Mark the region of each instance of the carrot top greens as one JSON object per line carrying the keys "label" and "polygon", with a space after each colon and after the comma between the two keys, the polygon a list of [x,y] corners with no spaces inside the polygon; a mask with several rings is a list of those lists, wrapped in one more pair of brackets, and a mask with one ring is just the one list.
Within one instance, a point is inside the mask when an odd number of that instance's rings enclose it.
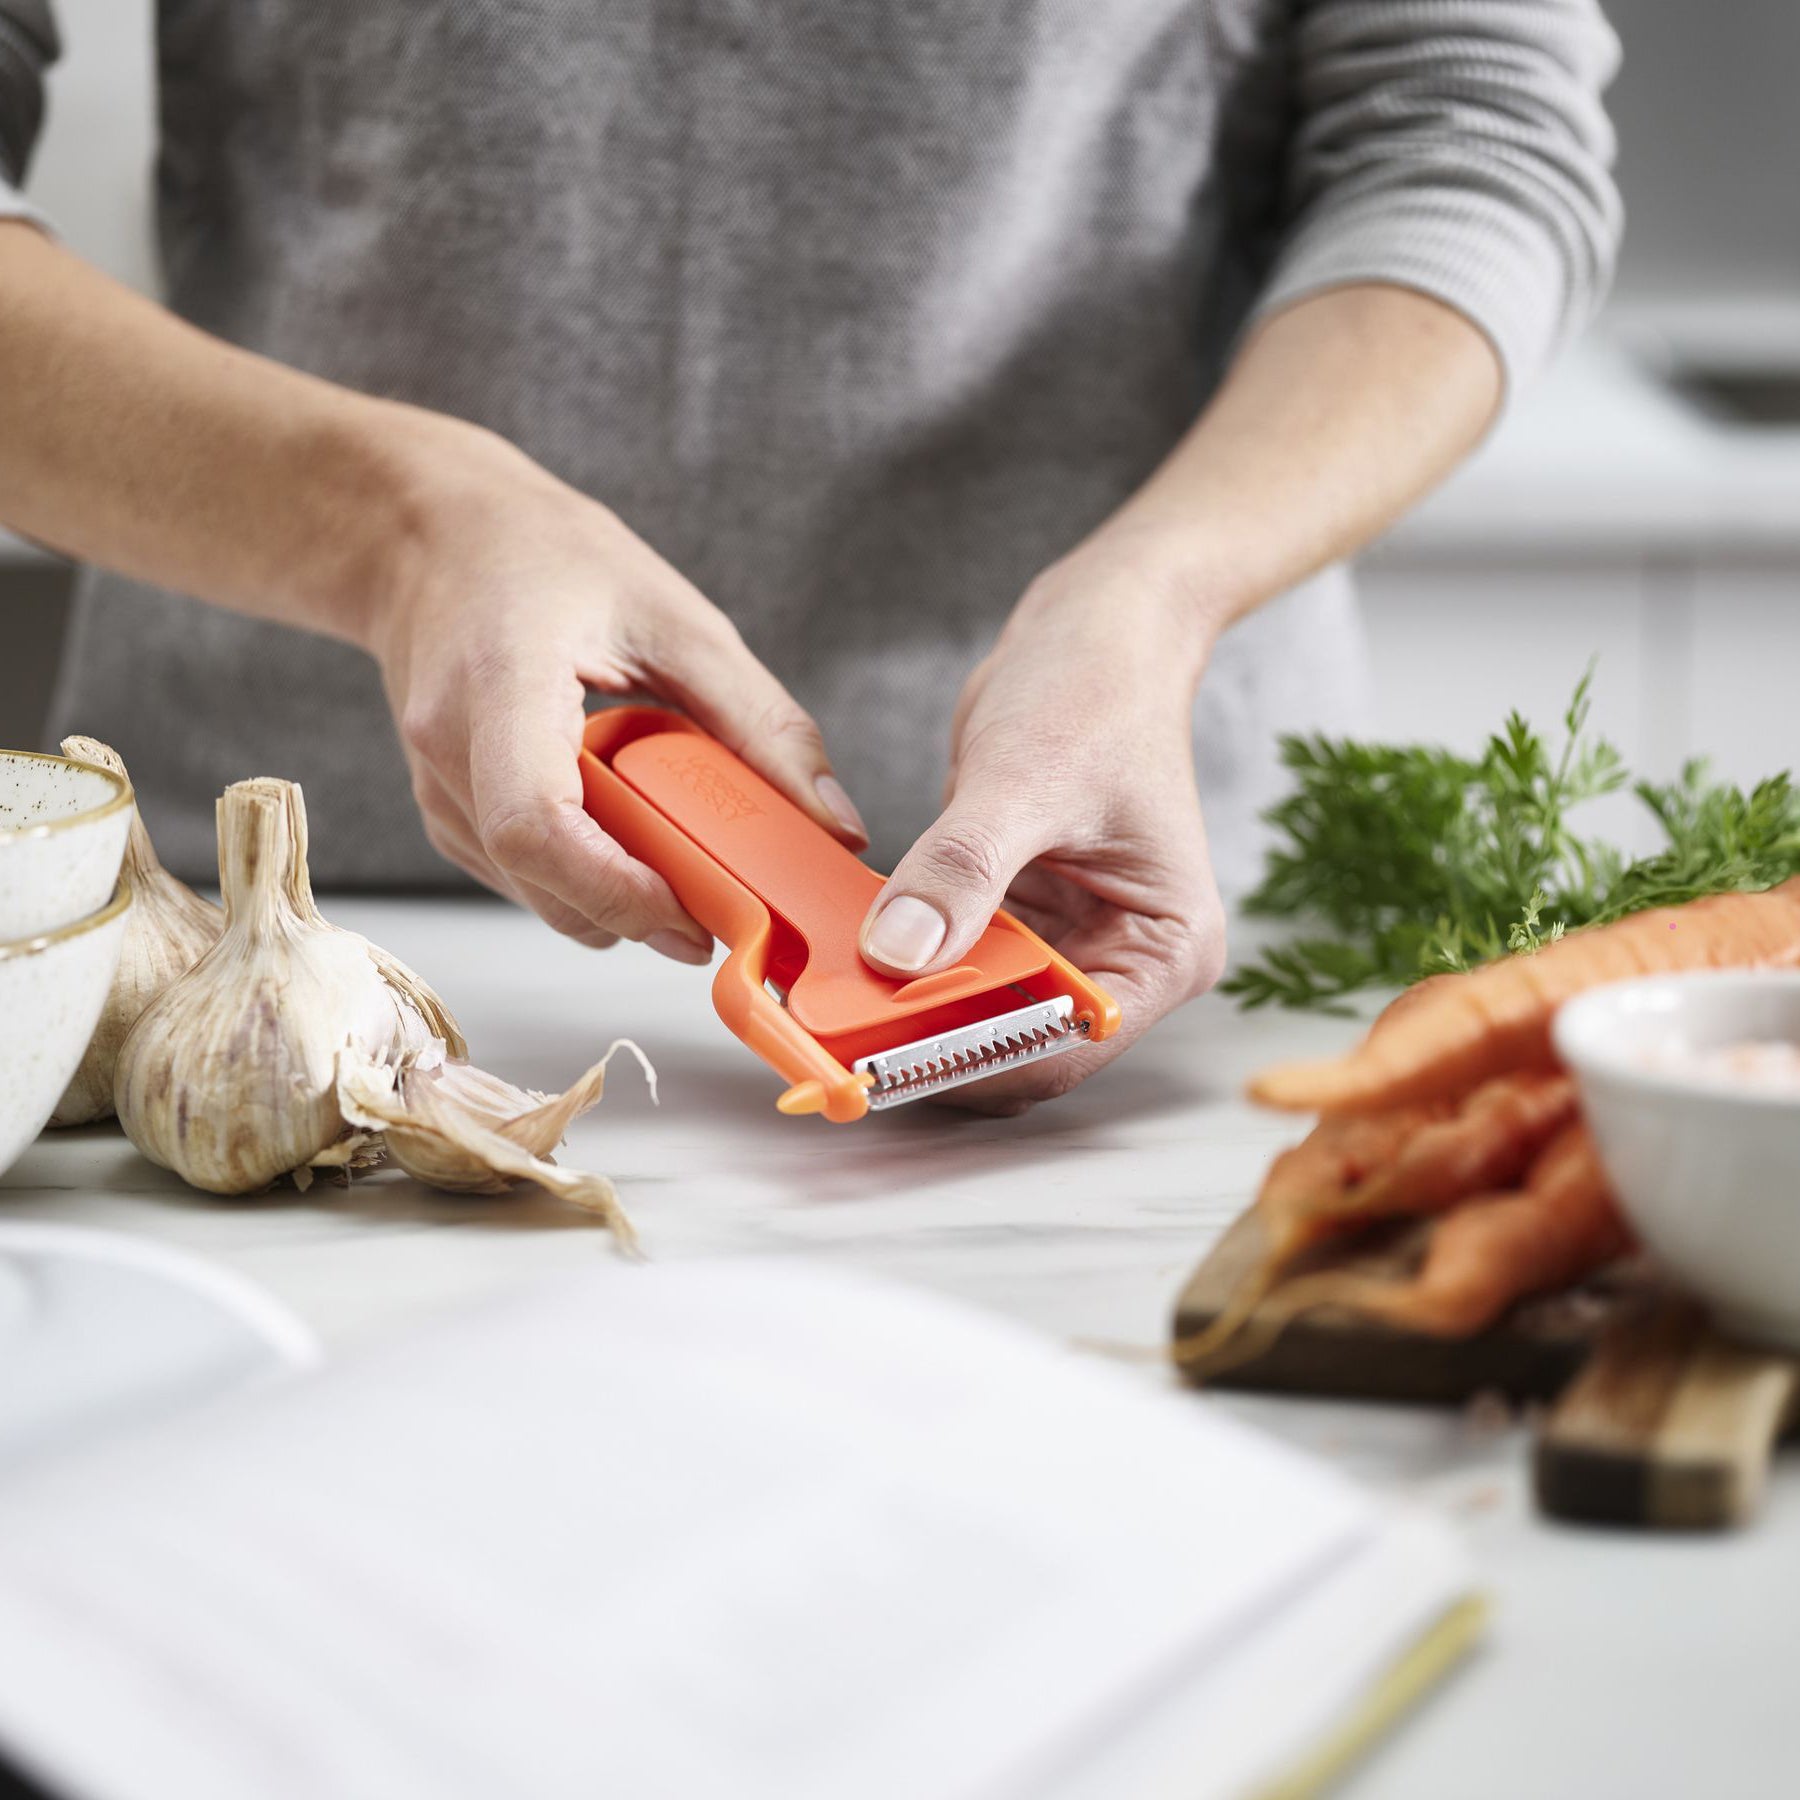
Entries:
{"label": "carrot top greens", "polygon": [[[1710,779],[1704,761],[1691,761],[1674,783],[1634,782],[1614,746],[1588,731],[1590,672],[1578,685],[1563,719],[1564,739],[1555,754],[1516,711],[1474,760],[1432,747],[1293,736],[1282,739],[1282,759],[1295,778],[1294,790],[1265,815],[1278,834],[1261,883],[1244,904],[1253,915],[1310,922],[1313,932],[1267,950],[1220,985],[1243,1004],[1343,1012],[1343,998],[1366,987],[1399,985],[1538,947],[1570,929],[1717,892],[1763,889],[1800,872],[1800,798],[1785,771],[1746,791]],[[1611,844],[1577,834],[1568,817],[1581,803],[1628,786],[1661,827],[1663,844],[1653,855],[1628,862]]]}

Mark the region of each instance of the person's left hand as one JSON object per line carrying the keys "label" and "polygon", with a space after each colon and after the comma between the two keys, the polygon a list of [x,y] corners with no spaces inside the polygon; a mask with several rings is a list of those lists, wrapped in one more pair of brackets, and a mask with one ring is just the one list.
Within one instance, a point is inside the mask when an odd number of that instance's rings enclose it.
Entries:
{"label": "person's left hand", "polygon": [[1164,574],[1153,544],[1100,537],[1035,581],[963,692],[957,709],[944,811],[896,868],[865,920],[861,942],[865,959],[888,974],[914,975],[953,966],[1003,904],[1110,992],[1122,1009],[1122,1029],[1112,1038],[948,1093],[946,1099],[985,1111],[1014,1112],[1073,1087],[1178,1005],[1211,987],[1224,967],[1224,916],[1208,858],[1192,763],[1192,698],[1210,641],[1204,599]]}

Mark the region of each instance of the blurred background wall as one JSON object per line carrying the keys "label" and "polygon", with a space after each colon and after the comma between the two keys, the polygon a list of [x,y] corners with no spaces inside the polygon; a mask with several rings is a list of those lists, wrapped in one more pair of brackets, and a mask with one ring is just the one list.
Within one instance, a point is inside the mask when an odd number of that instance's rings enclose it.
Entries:
{"label": "blurred background wall", "polygon": [[[1601,322],[1513,412],[1471,464],[1365,560],[1362,576],[1380,728],[1470,746],[1515,706],[1548,727],[1590,659],[1596,659],[1595,718],[1643,773],[1665,780],[1695,755],[1742,783],[1800,763],[1790,684],[1800,656],[1800,105],[1800,0],[1604,0],[1626,55],[1608,103],[1618,129],[1628,230],[1613,298]],[[1616,834],[1641,845],[1654,835],[1632,802],[1612,808]]]}
{"label": "blurred background wall", "polygon": [[[1379,728],[1472,743],[1515,704],[1547,724],[1591,656],[1599,654],[1597,717],[1635,759],[1659,774],[1700,750],[1744,777],[1800,761],[1790,728],[1790,672],[1800,667],[1800,421],[1749,424],[1688,381],[1723,370],[1762,394],[1800,375],[1800,112],[1792,93],[1800,62],[1800,0],[1613,0],[1609,12],[1626,43],[1626,66],[1613,94],[1630,225],[1617,295],[1604,323],[1504,424],[1474,465],[1365,563]],[[151,0],[61,0],[65,52],[31,189],[74,246],[126,280],[153,285],[147,202],[152,145]],[[68,572],[0,544],[0,613],[8,625],[0,665],[0,743],[34,743],[61,627]]]}
{"label": "blurred background wall", "polygon": [[[154,285],[149,199],[154,109],[152,65],[153,0],[60,0],[55,9],[64,41],[64,58],[52,75],[46,127],[28,184],[29,195],[55,222],[68,243],[120,278],[149,291]],[[62,635],[70,573],[62,564],[29,558],[0,536],[0,745],[39,748],[43,712]]]}
{"label": "blurred background wall", "polygon": [[1631,217],[1619,282],[1621,298],[1759,294],[1800,299],[1800,113],[1794,97],[1800,74],[1800,0],[1611,0],[1606,9],[1626,46],[1625,66],[1612,98],[1623,147],[1621,171]]}

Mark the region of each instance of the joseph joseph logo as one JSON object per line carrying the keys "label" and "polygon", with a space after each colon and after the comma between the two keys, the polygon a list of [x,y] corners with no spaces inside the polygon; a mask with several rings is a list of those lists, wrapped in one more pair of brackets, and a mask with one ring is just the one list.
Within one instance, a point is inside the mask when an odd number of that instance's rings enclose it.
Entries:
{"label": "joseph joseph logo", "polygon": [[764,809],[703,756],[695,754],[684,757],[670,756],[663,759],[665,767],[725,823],[760,815]]}

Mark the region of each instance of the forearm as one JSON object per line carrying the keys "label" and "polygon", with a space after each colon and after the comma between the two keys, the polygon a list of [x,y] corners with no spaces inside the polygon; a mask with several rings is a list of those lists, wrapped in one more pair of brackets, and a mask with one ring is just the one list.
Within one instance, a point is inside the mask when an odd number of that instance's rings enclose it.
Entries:
{"label": "forearm", "polygon": [[1117,1039],[977,1092],[989,1105],[1013,1104],[1067,1087],[1180,1002],[1212,985],[1223,965],[1223,916],[1207,853],[1192,765],[1193,696],[1218,633],[1240,614],[1370,539],[1455,462],[1480,434],[1498,404],[1502,373],[1487,339],[1453,310],[1394,287],[1338,289],[1271,315],[1244,347],[1218,396],[1154,475],[1103,525],[1035,580],[962,696],[954,729],[951,788],[943,813],[893,872],[863,930],[864,956],[886,972],[916,976],[954,965],[1005,899],[1120,998],[1127,1023]]}
{"label": "forearm", "polygon": [[1244,345],[1217,395],[1164,463],[1089,542],[1128,551],[1189,616],[1206,641],[1242,614],[1324,566],[1361,549],[1447,473],[1477,443],[1499,404],[1503,381],[1499,361],[1486,337],[1458,313],[1434,300],[1397,287],[1369,285],[1327,291],[1268,318]]}
{"label": "forearm", "polygon": [[0,223],[0,522],[55,549],[235,609],[364,642],[370,597],[407,532],[430,467],[452,464],[484,435],[456,422],[339,388],[212,339],[103,275],[25,223]]}

